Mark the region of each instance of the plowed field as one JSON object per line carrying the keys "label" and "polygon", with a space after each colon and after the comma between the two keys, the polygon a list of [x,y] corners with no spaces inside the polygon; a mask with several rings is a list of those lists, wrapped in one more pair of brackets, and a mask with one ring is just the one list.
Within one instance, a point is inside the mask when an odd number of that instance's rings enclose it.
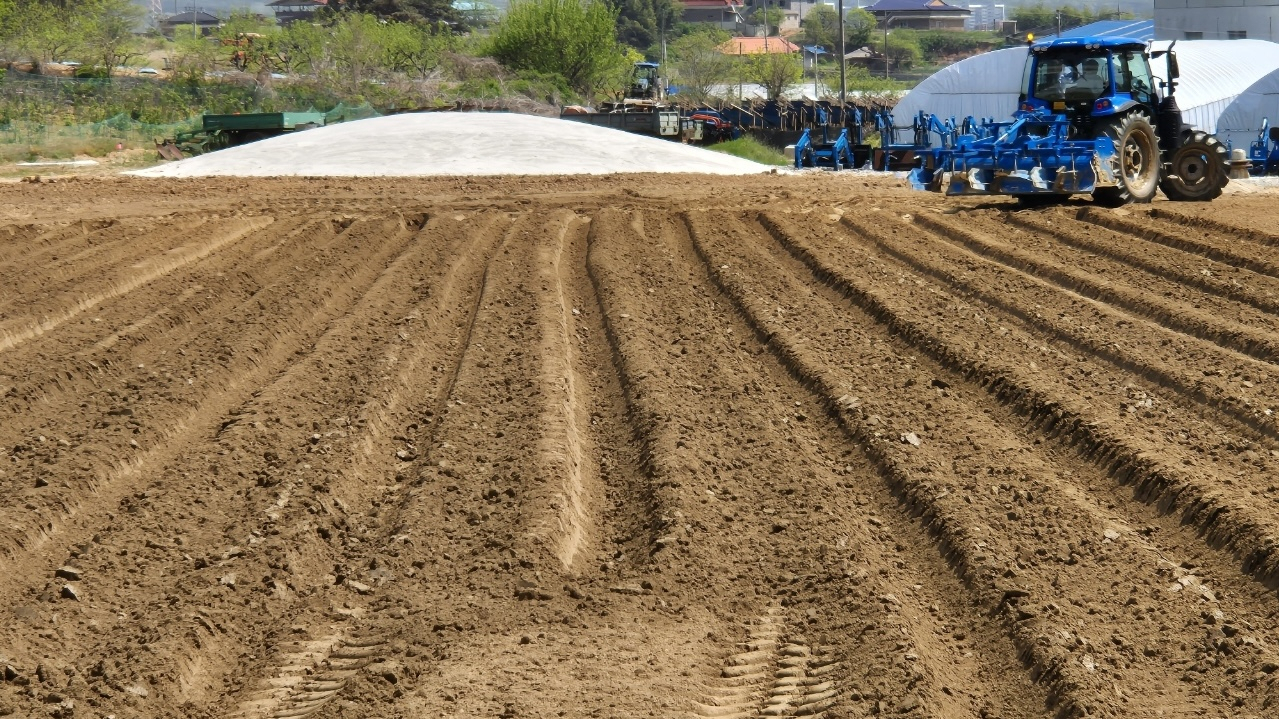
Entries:
{"label": "plowed field", "polygon": [[75,181],[0,188],[0,714],[22,717],[618,717],[1230,718],[1279,716],[1279,240],[1270,196],[1107,210],[1081,204],[1035,211],[915,193],[852,174],[741,178],[663,177],[375,181]]}

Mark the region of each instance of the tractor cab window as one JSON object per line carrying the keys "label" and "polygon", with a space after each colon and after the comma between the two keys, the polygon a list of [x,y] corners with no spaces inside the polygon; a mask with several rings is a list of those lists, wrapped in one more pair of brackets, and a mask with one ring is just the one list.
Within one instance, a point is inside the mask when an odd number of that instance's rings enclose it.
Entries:
{"label": "tractor cab window", "polygon": [[1134,99],[1140,102],[1148,103],[1152,101],[1152,92],[1153,84],[1148,62],[1144,54],[1138,50],[1119,52],[1115,57],[1115,64],[1116,86],[1117,91],[1131,93]]}
{"label": "tractor cab window", "polygon": [[1071,101],[1094,100],[1106,94],[1109,84],[1108,57],[1104,54],[1081,52],[1077,53],[1057,53],[1040,58],[1037,66],[1035,82],[1035,96],[1046,101],[1060,100]]}

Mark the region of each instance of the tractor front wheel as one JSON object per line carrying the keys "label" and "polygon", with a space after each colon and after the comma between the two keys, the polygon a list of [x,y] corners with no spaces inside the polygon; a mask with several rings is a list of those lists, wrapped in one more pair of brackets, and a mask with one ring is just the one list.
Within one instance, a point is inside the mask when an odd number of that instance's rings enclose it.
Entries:
{"label": "tractor front wheel", "polygon": [[1228,180],[1228,153],[1226,147],[1214,136],[1197,130],[1185,143],[1172,154],[1168,174],[1160,183],[1160,188],[1171,201],[1208,201],[1220,196]]}
{"label": "tractor front wheel", "polygon": [[1140,113],[1133,113],[1106,124],[1101,130],[1115,145],[1116,153],[1111,162],[1117,184],[1112,187],[1099,188],[1094,193],[1094,199],[1107,206],[1119,206],[1130,203],[1149,203],[1158,191],[1161,162],[1156,134],[1147,117]]}

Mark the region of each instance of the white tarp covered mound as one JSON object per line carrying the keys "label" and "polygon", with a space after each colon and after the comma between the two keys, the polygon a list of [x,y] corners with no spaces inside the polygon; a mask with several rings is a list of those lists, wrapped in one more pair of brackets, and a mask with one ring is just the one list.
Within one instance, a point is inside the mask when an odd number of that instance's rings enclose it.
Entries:
{"label": "white tarp covered mound", "polygon": [[[1272,126],[1279,125],[1279,69],[1263,77],[1237,96],[1220,115],[1217,121],[1216,134],[1224,142],[1229,141],[1234,148],[1247,150],[1251,142],[1257,139],[1263,119],[1268,119]],[[1267,138],[1267,147],[1271,144]]]}
{"label": "white tarp covered mound", "polygon": [[[939,71],[919,84],[894,109],[895,124],[905,125],[921,110],[946,118],[993,117],[1002,121],[1010,120],[1017,105],[1027,49],[1011,48],[971,57]],[[1208,132],[1217,127],[1218,116],[1242,93],[1261,78],[1279,68],[1279,44],[1260,40],[1198,40],[1177,42],[1175,46],[1181,74],[1176,95],[1185,120]],[[1152,71],[1161,76],[1166,66],[1161,58],[1152,61]],[[1156,50],[1166,47],[1166,43],[1155,43]]]}
{"label": "white tarp covered mound", "polygon": [[769,171],[770,167],[724,154],[665,140],[560,119],[505,113],[455,113],[451,112],[384,116],[302,131],[175,162],[131,173],[148,177],[255,176],[395,176],[599,174],[647,172],[739,175]]}

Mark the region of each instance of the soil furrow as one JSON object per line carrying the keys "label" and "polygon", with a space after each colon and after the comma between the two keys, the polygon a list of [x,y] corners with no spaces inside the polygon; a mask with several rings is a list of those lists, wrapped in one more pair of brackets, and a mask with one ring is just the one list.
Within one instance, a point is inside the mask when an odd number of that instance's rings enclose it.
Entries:
{"label": "soil furrow", "polygon": [[[267,555],[262,562],[277,569],[294,561],[304,566],[308,548],[302,542],[291,553],[275,553],[266,541],[260,550],[214,549],[223,541],[240,541],[240,547],[258,544],[259,538],[281,533],[272,527],[279,516],[270,510],[236,516],[204,511],[201,526],[166,532],[165,526],[182,527],[192,503],[233,508],[262,494],[236,490],[244,499],[227,504],[224,498],[236,485],[280,489],[273,502],[276,513],[287,505],[295,477],[272,483],[270,469],[279,467],[278,450],[261,451],[253,459],[234,440],[241,433],[222,418],[245,414],[244,402],[285,380],[270,381],[284,366],[290,368],[281,377],[297,377],[299,357],[304,361],[318,337],[332,337],[332,329],[319,333],[374,286],[384,267],[403,264],[405,247],[411,233],[394,224],[378,222],[346,234],[348,261],[322,253],[311,260],[319,282],[308,291],[277,294],[276,300],[297,309],[290,331],[264,339],[260,356],[225,385],[222,393],[202,402],[200,420],[175,429],[171,437],[157,445],[149,462],[134,469],[137,480],[150,482],[146,491],[119,499],[123,487],[111,487],[94,498],[94,502],[120,501],[121,511],[142,520],[135,525],[123,524],[110,512],[91,543],[77,544],[70,559],[88,576],[78,590],[94,595],[96,607],[111,606],[121,591],[118,572],[97,546],[121,547],[121,557],[132,552],[134,567],[154,565],[159,569],[122,584],[176,598],[163,607],[155,607],[139,625],[125,625],[107,635],[87,656],[96,657],[102,670],[97,676],[108,684],[95,690],[105,699],[122,699],[123,683],[132,680],[172,706],[207,697],[212,679],[220,677],[219,656],[236,658],[232,637],[244,640],[246,632],[236,627],[253,616],[238,616],[217,605],[217,594],[237,589],[237,573],[228,564],[245,563],[247,556]],[[121,655],[139,631],[153,651],[172,658],[174,665],[148,674]],[[87,668],[92,659],[37,643],[29,651],[59,664]],[[258,588],[274,598],[287,598],[293,590],[267,575]],[[216,461],[199,452],[199,441],[216,433],[220,447]],[[83,631],[85,621],[99,621],[100,608],[78,616],[73,631]],[[210,486],[189,484],[191,475],[221,477]],[[323,282],[326,272],[343,279],[336,293]],[[260,309],[269,312],[274,308],[264,293],[259,293]],[[189,641],[195,652],[174,649]],[[268,471],[248,472],[256,461]],[[255,422],[270,438],[276,432]],[[366,243],[373,245],[371,252],[359,252]],[[264,516],[256,521],[244,522],[244,517]],[[378,238],[374,230],[390,233]]]}
{"label": "soil furrow", "polygon": [[[352,291],[373,281],[378,265],[400,251],[404,242],[390,243],[360,258],[355,257],[358,242],[348,237],[353,246],[346,266],[339,262],[327,267],[322,264],[327,257],[317,257],[312,261],[321,278],[326,272],[344,278],[345,288],[337,293],[316,287],[310,292],[275,292],[276,300],[292,307],[295,320],[287,329],[244,323],[251,330],[239,341],[235,359],[223,365],[206,366],[203,378],[211,380],[205,394],[171,406],[147,407],[147,413],[126,415],[145,432],[134,450],[120,460],[104,460],[90,483],[75,476],[78,468],[70,467],[65,481],[57,473],[47,474],[48,487],[62,490],[47,500],[50,511],[37,514],[24,507],[26,517],[16,511],[4,525],[14,539],[9,543],[12,559],[49,568],[29,579],[47,587],[59,557],[71,549],[72,558],[90,551],[95,544],[83,541],[92,533],[101,538],[104,526],[119,527],[122,518],[107,509],[119,505],[126,516],[149,502],[146,491],[134,495],[137,485],[154,481],[155,473],[188,450],[190,443],[225,426],[224,417],[309,342],[315,333],[355,298]],[[140,370],[125,383],[141,393],[157,385],[161,375]],[[153,403],[131,395],[120,400],[140,409]],[[257,296],[271,312],[266,290]],[[151,410],[165,419],[163,426],[149,424],[156,419]],[[23,585],[13,585],[8,591],[18,592]],[[280,317],[292,316],[281,307]],[[86,471],[95,471],[90,462]]]}
{"label": "soil furrow", "polygon": [[1158,387],[1169,388],[1237,431],[1273,440],[1279,436],[1279,428],[1271,405],[1271,366],[1200,339],[1185,336],[1161,326],[1153,326],[1102,303],[1078,296],[1018,270],[946,244],[905,238],[902,232],[872,228],[874,223],[845,216],[843,222],[886,254],[913,270],[942,282],[1048,335],[1051,343],[1061,342],[1083,355],[1105,359],[1119,369]]}
{"label": "soil furrow", "polygon": [[[1084,207],[1077,215],[1078,220],[1185,252],[1202,256],[1228,265],[1245,269],[1274,278],[1279,278],[1279,249],[1274,249],[1273,237],[1237,228],[1212,224],[1205,227],[1211,231],[1226,235],[1219,238],[1207,233],[1203,239],[1190,238],[1185,231],[1186,224],[1194,228],[1195,223],[1182,223],[1180,219],[1166,222],[1158,212],[1151,212],[1143,222],[1129,218]],[[1247,243],[1241,247],[1240,241]]]}
{"label": "soil furrow", "polygon": [[[1092,273],[1103,272],[1130,287],[1137,283],[1147,293],[1157,293],[1166,297],[1185,296],[1200,309],[1211,312],[1218,307],[1244,324],[1256,327],[1256,318],[1243,316],[1224,303],[1205,308],[1201,303],[1207,299],[1189,288],[1194,288],[1209,294],[1243,303],[1269,314],[1279,314],[1279,281],[1269,277],[1146,242],[1125,234],[1056,218],[1039,217],[1006,212],[998,219],[1031,233],[1031,239],[1019,234],[1016,244],[1023,249],[1054,254],[1060,263],[1087,266]],[[1123,278],[1122,265],[1105,263],[1099,268],[1097,254],[1149,274]],[[1055,251],[1051,244],[1035,240],[1035,235],[1049,237],[1082,251],[1078,253]]]}
{"label": "soil furrow", "polygon": [[[876,281],[864,278],[865,273],[881,274],[864,262],[807,246],[822,235],[811,222],[805,225],[809,232],[803,245],[795,239],[799,234],[783,229],[775,216],[769,216],[770,233],[821,280],[865,308],[895,333],[945,366],[965,376],[1022,416],[1044,437],[1081,456],[1120,483],[1132,487],[1137,498],[1156,506],[1162,515],[1179,515],[1169,528],[1185,523],[1195,527],[1210,545],[1232,551],[1244,571],[1273,589],[1277,576],[1273,537],[1279,532],[1258,492],[1232,492],[1228,490],[1249,473],[1249,463],[1265,461],[1244,443],[1243,449],[1211,425],[1199,429],[1187,416],[1177,416],[1162,408],[1152,411],[1151,396],[1123,386],[1088,365],[1085,358],[1056,357],[1047,348],[1015,336],[995,319],[959,304],[960,313],[948,313],[949,320],[925,325],[911,318],[910,307],[871,289]],[[1119,401],[1122,397],[1128,406],[1143,405],[1144,410],[1120,413],[1120,423],[1098,414],[1097,401]],[[1139,426],[1166,414],[1176,429],[1161,433]],[[1174,458],[1184,454],[1177,443],[1198,450],[1176,464]],[[1239,456],[1218,454],[1224,447],[1234,447]],[[964,323],[980,329],[963,332]],[[930,287],[922,294],[937,295]]]}
{"label": "soil furrow", "polygon": [[[439,395],[453,375],[443,369],[465,350],[463,338],[475,320],[465,296],[480,294],[484,271],[507,222],[495,214],[470,218],[463,216],[433,219],[415,243],[435,255],[434,271],[418,270],[387,282],[386,289],[368,299],[368,309],[392,307],[419,294],[402,292],[407,284],[420,290],[420,299],[400,311],[394,336],[405,344],[386,353],[379,363],[396,374],[383,376],[366,393],[377,399],[349,409],[351,420],[335,420],[354,434],[347,440],[311,435],[311,445],[325,448],[310,463],[344,478],[325,487],[336,503],[312,496],[293,496],[293,506],[325,506],[342,511],[332,522],[307,520],[299,533],[319,533],[337,551],[356,528],[356,518],[363,516],[359,543],[338,554],[348,591],[360,596],[383,592],[386,582],[411,582],[422,565],[410,549],[418,530],[403,523],[402,508],[406,480]],[[375,614],[392,608],[386,601],[371,616],[360,606],[345,629],[320,615],[291,618],[293,626],[321,639],[307,642],[301,652],[287,644],[272,651],[273,659],[256,673],[263,678],[238,702],[238,717],[305,716],[337,697],[354,676],[324,674],[335,649],[355,630],[365,635],[365,643],[389,642],[400,634],[406,610],[398,606],[387,617]],[[380,647],[375,672],[403,672],[404,641]],[[333,414],[342,403],[311,396],[313,414]],[[322,577],[306,577],[290,559],[290,582],[316,584]],[[294,557],[299,540],[286,537],[274,543]],[[353,328],[333,331],[335,343],[354,329],[358,314],[343,319]],[[317,348],[314,362],[328,362],[334,351]],[[369,554],[362,546],[386,547],[386,553]],[[308,668],[320,676],[303,679]],[[322,573],[334,566],[313,564]],[[336,452],[329,443],[347,446]]]}
{"label": "soil furrow", "polygon": [[[15,265],[6,280],[11,290],[0,302],[0,318],[9,319],[21,314],[24,306],[36,302],[51,304],[67,304],[76,300],[77,286],[83,283],[91,286],[104,272],[108,276],[124,272],[175,249],[181,249],[182,235],[175,235],[170,227],[159,226],[153,221],[115,223],[102,230],[64,244],[35,259],[35,271],[21,263]],[[189,232],[197,236],[212,229],[215,233],[231,219],[197,217],[186,218]],[[162,248],[158,253],[154,248],[157,244]]]}
{"label": "soil furrow", "polygon": [[[40,337],[0,356],[0,377],[4,378],[4,402],[13,414],[26,414],[39,407],[60,403],[62,396],[91,393],[156,356],[185,352],[210,327],[199,319],[232,311],[264,286],[263,278],[292,267],[316,246],[299,236],[315,225],[282,220],[231,248],[156,281],[144,292],[127,295],[98,307],[92,319],[66,331]],[[289,249],[247,271],[239,269],[258,246],[291,244]],[[16,428],[11,424],[0,429],[0,444],[21,439],[8,433]],[[156,295],[166,298],[157,308]]]}
{"label": "soil furrow", "polygon": [[[813,705],[836,697],[845,712],[907,712],[919,707],[939,715],[974,715],[985,709],[1025,716],[1046,715],[1042,699],[1028,681],[1017,681],[1016,651],[963,609],[965,591],[948,569],[924,531],[899,511],[899,500],[877,476],[879,468],[856,456],[856,446],[864,439],[829,421],[821,398],[791,402],[802,409],[783,413],[783,435],[791,435],[797,448],[770,448],[773,455],[756,469],[764,476],[778,476],[767,470],[778,460],[808,476],[806,491],[783,503],[766,529],[779,537],[774,560],[760,562],[762,571],[804,564],[803,555],[810,557],[804,579],[772,587],[787,607],[787,617],[804,628],[786,635],[789,644],[827,647],[819,652],[840,665],[829,672],[832,694],[809,700],[805,692],[790,689],[768,697],[755,709],[760,717],[817,711]],[[755,342],[767,342],[732,293],[718,281],[726,261],[708,256],[708,242],[718,244],[727,232],[723,217],[705,221],[688,218],[691,228],[674,236],[687,250],[676,255],[703,267],[717,293],[724,290],[727,302],[720,314],[741,315],[744,322],[728,322],[739,342],[738,351],[750,353]],[[758,388],[774,385],[785,395],[806,397],[805,378],[791,376],[783,358],[760,357]],[[770,490],[734,473],[728,476],[742,484],[731,492],[750,502],[752,493]],[[749,415],[768,407],[771,391],[766,389],[757,397],[743,398],[741,411]],[[781,658],[782,677],[805,676],[790,659]],[[892,565],[898,571],[871,577],[863,567]],[[979,677],[998,674],[1002,680],[988,683]],[[1005,691],[1010,682],[1020,684],[1018,692]],[[831,601],[838,603],[839,611],[830,615]],[[741,382],[752,377],[739,369]],[[732,245],[738,238],[722,239]]]}
{"label": "soil furrow", "polygon": [[1012,213],[1010,201],[912,194],[898,181],[855,172],[711,178],[670,173],[648,176],[204,179],[72,178],[0,186],[0,572],[0,716],[441,719],[926,717],[930,719],[1261,719],[1279,708],[1279,421],[1279,246],[1268,189],[1245,183],[1213,201],[1103,210],[1079,204]]}
{"label": "soil furrow", "polygon": [[[914,465],[904,486],[915,502],[926,502],[919,511],[959,525],[958,533],[981,541],[949,543],[962,556],[969,583],[980,587],[999,577],[1026,597],[1015,602],[1014,636],[1036,672],[1054,666],[1053,685],[1069,712],[1086,713],[1105,707],[1110,714],[1126,715],[1128,701],[1137,706],[1159,705],[1188,681],[1206,708],[1214,697],[1243,689],[1225,673],[1189,681],[1184,671],[1202,660],[1219,661],[1216,650],[1185,650],[1201,641],[1204,606],[1255,632],[1251,639],[1264,647],[1271,641],[1264,619],[1273,609],[1274,600],[1220,561],[1213,589],[1245,601],[1220,601],[1180,559],[1199,556],[1195,537],[1145,538],[1119,516],[1073,486],[1080,480],[1094,492],[1107,478],[1081,466],[1064,468],[1057,459],[1036,453],[1039,440],[996,428],[1019,425],[1015,418],[992,415],[980,386],[963,387],[964,378],[926,360],[906,369],[904,383],[888,378],[888,395],[867,384],[859,388],[858,410],[887,435],[877,442],[909,446],[910,459],[898,458],[893,463]],[[843,361],[850,346],[893,342],[891,334],[841,313],[833,303],[815,300],[803,281],[784,282],[785,273],[769,267],[764,257],[742,254],[722,274],[771,330],[771,340],[795,361],[811,365],[803,371],[827,384],[853,369]],[[1085,578],[1103,575],[1108,566],[1119,567],[1131,595],[1126,604],[1154,614],[1158,623],[1133,626],[1124,617],[1122,630],[1106,623],[1119,618],[1102,610]],[[957,437],[974,430],[1004,450],[999,467],[972,464],[970,441]],[[1117,702],[1098,702],[1096,691],[1112,680],[1124,684]],[[1266,651],[1242,658],[1237,669],[1250,670],[1274,658]],[[982,492],[979,468],[996,477],[995,492]],[[1010,603],[1005,596],[986,595],[994,615]],[[1190,595],[1166,594],[1169,586],[1194,588]],[[896,439],[903,429],[916,429],[909,443]],[[1172,627],[1184,627],[1178,653]],[[1054,547],[1079,547],[1065,559]],[[1106,678],[1094,676],[1097,666],[1111,666]],[[1057,625],[1082,628],[1063,633],[1048,630]],[[839,333],[819,330],[838,323],[846,329]],[[758,307],[776,305],[785,312],[760,312]],[[1001,530],[993,536],[981,536],[992,523]],[[836,408],[836,389],[830,389],[826,399]],[[973,555],[991,555],[995,561],[979,562]],[[1114,642],[1114,631],[1121,631],[1123,642]],[[856,382],[856,376],[842,380],[846,387]],[[931,381],[911,382],[911,374]]]}
{"label": "soil furrow", "polygon": [[[47,255],[56,255],[66,247],[73,246],[78,242],[83,242],[92,234],[120,223],[120,220],[107,220],[18,225],[7,225],[0,229],[0,278],[6,279],[15,273],[30,272],[31,267],[42,262],[41,258]],[[13,269],[8,268],[12,263]]]}
{"label": "soil furrow", "polygon": [[1133,288],[1114,280],[1056,263],[1041,255],[1034,255],[1015,249],[983,232],[975,231],[927,213],[913,216],[914,222],[949,240],[955,241],[974,253],[1085,297],[1118,307],[1176,332],[1194,337],[1272,364],[1279,362],[1279,345],[1269,327],[1249,327],[1223,315],[1199,309],[1198,304],[1159,299],[1147,287]]}
{"label": "soil furrow", "polygon": [[215,230],[211,239],[169,256],[139,263],[103,280],[99,286],[86,289],[77,288],[65,296],[60,296],[51,304],[23,310],[24,317],[16,317],[0,324],[0,354],[42,334],[50,332],[102,303],[133,291],[156,279],[204,258],[268,225],[273,219],[268,217],[232,219]]}

